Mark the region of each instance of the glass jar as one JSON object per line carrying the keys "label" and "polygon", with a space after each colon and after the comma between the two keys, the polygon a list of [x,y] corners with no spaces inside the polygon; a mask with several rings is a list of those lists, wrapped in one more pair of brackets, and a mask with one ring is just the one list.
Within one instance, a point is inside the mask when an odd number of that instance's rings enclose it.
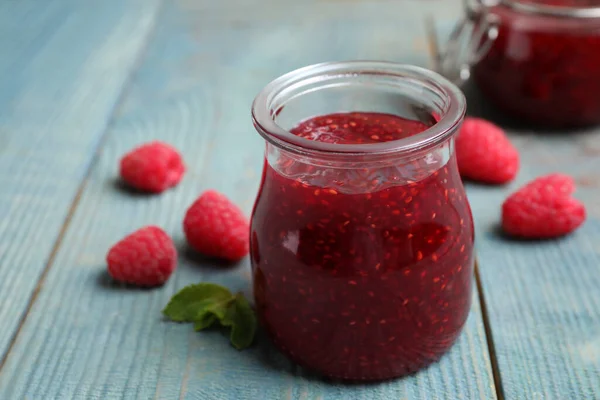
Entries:
{"label": "glass jar", "polygon": [[[410,373],[438,359],[455,341],[468,316],[472,294],[473,254],[474,231],[470,209],[458,171],[454,150],[454,137],[465,116],[465,99],[458,88],[438,74],[421,68],[380,62],[346,62],[319,64],[293,71],[268,84],[254,101],[252,111],[254,126],[267,142],[263,175],[251,222],[251,253],[254,293],[259,319],[277,347],[295,361],[326,376],[351,380],[381,380]],[[343,144],[314,141],[290,132],[300,122],[312,117],[345,111],[388,113],[422,122],[431,127],[418,134],[393,141],[368,144]]]}
{"label": "glass jar", "polygon": [[[463,79],[469,76],[468,69],[482,92],[495,106],[511,115],[535,124],[554,127],[573,127],[600,123],[600,2],[596,0],[474,0],[466,2],[467,16],[459,24],[452,37],[441,62],[446,64],[444,74],[456,74],[457,66]],[[459,46],[460,40],[471,33],[468,46]]]}

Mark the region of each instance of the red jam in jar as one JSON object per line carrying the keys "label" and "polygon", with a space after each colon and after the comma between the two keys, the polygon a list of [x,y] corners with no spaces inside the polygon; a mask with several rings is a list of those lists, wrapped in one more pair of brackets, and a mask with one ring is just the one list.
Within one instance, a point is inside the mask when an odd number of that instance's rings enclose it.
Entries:
{"label": "red jam in jar", "polygon": [[490,43],[490,47],[473,66],[472,74],[479,88],[494,105],[511,115],[535,124],[553,127],[574,127],[600,123],[600,98],[597,94],[600,89],[600,0],[506,0],[495,6],[487,8],[482,6],[480,16],[488,21],[493,21],[498,36]]}
{"label": "red jam in jar", "polygon": [[[355,62],[324,64],[293,72],[275,81],[256,99],[253,110],[255,125],[268,142],[262,181],[252,218],[251,241],[255,301],[260,321],[278,348],[295,361],[326,376],[351,380],[379,380],[405,375],[436,361],[454,342],[466,321],[471,303],[474,235],[470,210],[459,175],[453,150],[452,137],[464,117],[464,100],[458,89],[438,75],[418,68],[392,64]],[[282,111],[297,106],[291,92],[283,110],[278,104],[269,105],[269,93],[299,78],[314,83],[313,76],[319,75],[320,96],[326,96],[336,80],[363,85],[371,79],[380,79],[383,73],[406,85],[392,88],[402,95],[417,78],[423,80],[422,85],[439,91],[439,105],[422,100],[427,107],[414,108],[422,111],[404,117],[384,112],[337,112],[306,118],[285,130],[275,125]],[[354,87],[349,93],[336,93],[332,103],[345,103],[339,99],[353,98],[357,91]],[[366,103],[376,104],[372,87],[364,86]],[[391,100],[384,93],[381,109],[387,111]],[[296,89],[304,96],[314,96],[315,91]],[[431,115],[442,114],[439,124]],[[392,108],[403,109],[392,100]]]}

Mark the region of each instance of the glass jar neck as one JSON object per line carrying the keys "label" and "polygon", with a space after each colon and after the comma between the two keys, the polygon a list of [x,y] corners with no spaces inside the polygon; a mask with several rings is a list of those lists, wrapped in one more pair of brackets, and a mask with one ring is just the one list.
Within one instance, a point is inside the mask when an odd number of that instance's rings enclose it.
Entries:
{"label": "glass jar neck", "polygon": [[[252,108],[253,121],[256,128],[269,144],[293,156],[320,160],[325,163],[336,162],[371,162],[401,157],[405,158],[417,157],[446,142],[454,135],[465,115],[466,103],[463,94],[455,85],[436,73],[418,67],[382,62],[355,61],[318,64],[288,73],[268,84],[255,99]],[[437,122],[421,133],[397,140],[368,144],[343,144],[319,142],[294,135],[289,131],[298,123],[311,117],[338,112],[353,112],[357,111],[387,113],[422,120],[435,116]]]}
{"label": "glass jar neck", "polygon": [[409,185],[423,180],[443,169],[447,173],[455,173],[457,168],[454,150],[454,140],[451,138],[445,142],[428,150],[426,154],[418,154],[412,153],[411,158],[404,157],[397,157],[378,160],[364,160],[354,156],[333,161],[313,156],[302,156],[288,152],[267,142],[266,156],[267,168],[273,171],[279,176],[304,185],[333,189],[340,193],[351,194],[370,193],[397,186]]}

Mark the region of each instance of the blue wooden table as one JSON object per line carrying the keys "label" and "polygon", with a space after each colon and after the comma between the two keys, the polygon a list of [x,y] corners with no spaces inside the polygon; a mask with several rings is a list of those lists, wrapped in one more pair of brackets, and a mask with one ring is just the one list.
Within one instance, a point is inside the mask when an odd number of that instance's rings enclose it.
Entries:
{"label": "blue wooden table", "polygon": [[[318,380],[281,357],[261,335],[252,349],[238,353],[218,332],[196,333],[188,326],[164,322],[159,311],[180,287],[200,281],[214,281],[248,293],[250,287],[249,260],[226,270],[182,253],[177,272],[163,288],[138,291],[113,284],[105,272],[105,254],[115,240],[146,224],[157,224],[171,232],[179,245],[185,243],[180,226],[185,209],[203,189],[214,188],[225,193],[250,213],[262,167],[263,143],[250,124],[249,108],[254,95],[272,78],[300,66],[330,60],[379,59],[431,66],[425,21],[431,15],[443,37],[461,13],[460,0],[411,0],[239,0],[235,1],[181,0],[7,0],[0,2],[0,400],[103,399],[297,399],[427,399],[528,399],[545,400],[600,399],[600,130],[558,134],[513,127],[510,132],[524,157],[518,180],[504,189],[469,185],[468,191],[477,226],[477,289],[468,323],[456,346],[438,364],[407,378],[374,385],[339,385]],[[499,208],[506,195],[534,176],[559,170],[573,175],[579,184],[578,196],[588,205],[589,219],[577,233],[561,240],[542,242],[509,242],[498,234]],[[181,185],[161,196],[138,196],[122,191],[116,181],[118,159],[133,146],[152,139],[162,139],[183,150],[189,171]],[[469,97],[471,112],[489,113],[484,101],[474,95]]]}

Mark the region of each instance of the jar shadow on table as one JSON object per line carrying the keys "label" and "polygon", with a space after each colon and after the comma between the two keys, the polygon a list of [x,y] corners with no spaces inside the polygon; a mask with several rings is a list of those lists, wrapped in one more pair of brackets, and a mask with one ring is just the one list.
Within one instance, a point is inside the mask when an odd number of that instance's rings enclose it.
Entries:
{"label": "jar shadow on table", "polygon": [[469,80],[461,88],[467,100],[467,112],[470,117],[482,118],[491,121],[500,126],[516,133],[533,131],[538,135],[558,135],[564,134],[573,135],[585,135],[594,132],[594,126],[586,126],[570,128],[557,128],[550,126],[539,126],[519,119],[506,114],[500,110],[486,98],[473,81]]}
{"label": "jar shadow on table", "polygon": [[[255,342],[251,348],[244,351],[245,355],[251,357],[265,369],[284,375],[290,378],[298,378],[315,384],[332,385],[342,385],[350,387],[372,387],[392,381],[402,379],[406,379],[416,374],[412,373],[399,378],[363,381],[359,380],[343,380],[331,378],[317,373],[303,367],[288,359],[284,354],[280,353],[277,349],[271,342],[266,333],[259,327]],[[428,370],[426,368],[419,371]]]}

